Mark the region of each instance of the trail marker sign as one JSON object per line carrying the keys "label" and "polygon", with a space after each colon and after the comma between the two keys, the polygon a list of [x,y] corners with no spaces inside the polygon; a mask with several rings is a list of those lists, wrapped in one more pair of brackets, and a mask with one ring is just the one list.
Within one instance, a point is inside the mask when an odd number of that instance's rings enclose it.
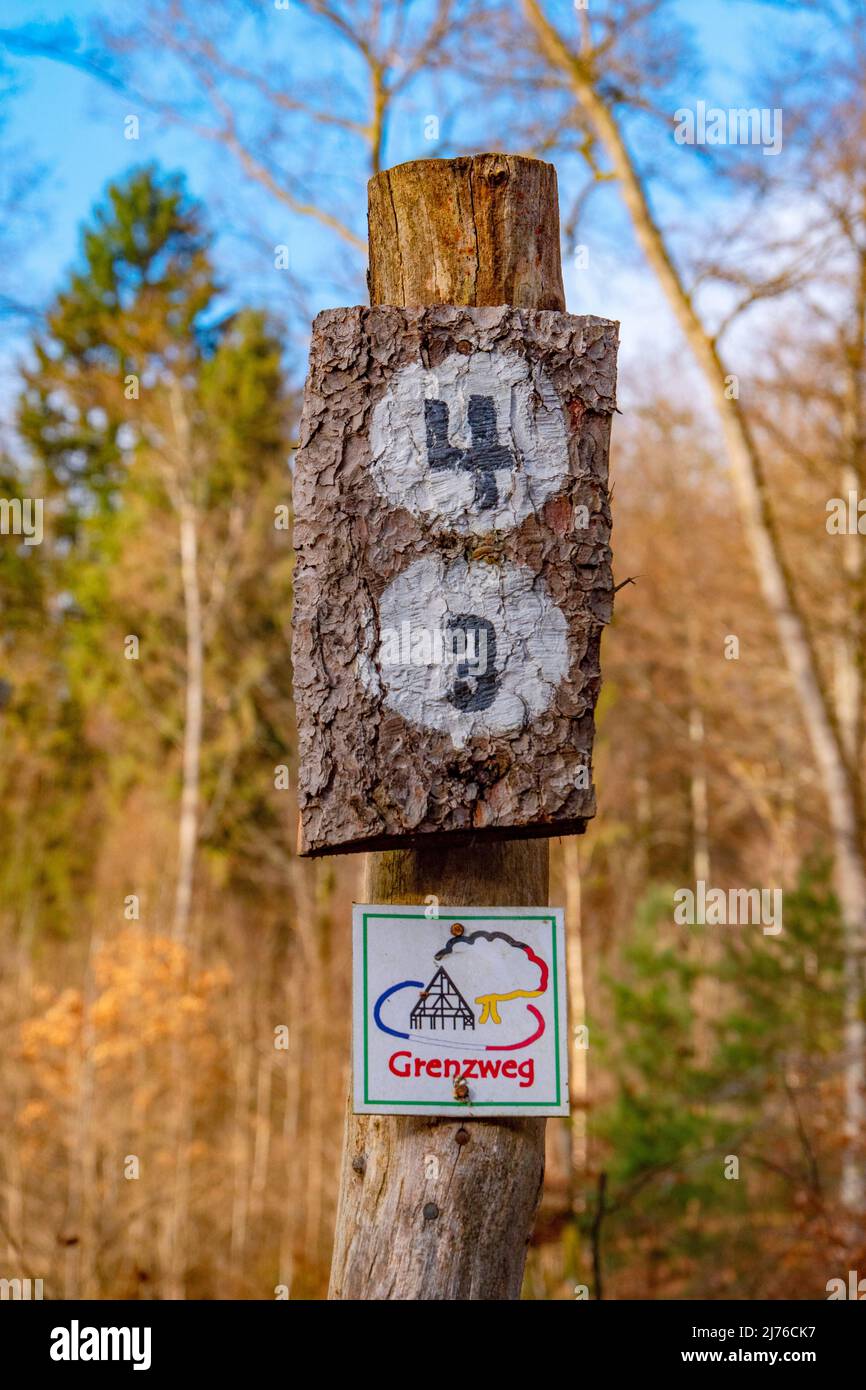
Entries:
{"label": "trail marker sign", "polygon": [[600,685],[599,636],[612,611],[607,463],[615,387],[617,326],[605,320],[542,310],[440,306],[415,309],[388,307],[334,309],[319,315],[314,324],[294,483],[296,568],[293,658],[299,737],[300,850],[307,855],[423,844],[429,834],[460,841],[579,833],[596,809],[591,774],[594,709]]}
{"label": "trail marker sign", "polygon": [[539,1116],[568,1114],[566,994],[563,913],[557,908],[474,907],[439,909],[439,917],[428,917],[423,908],[355,904],[353,912],[353,1080],[355,1113],[483,1117],[496,1115]]}

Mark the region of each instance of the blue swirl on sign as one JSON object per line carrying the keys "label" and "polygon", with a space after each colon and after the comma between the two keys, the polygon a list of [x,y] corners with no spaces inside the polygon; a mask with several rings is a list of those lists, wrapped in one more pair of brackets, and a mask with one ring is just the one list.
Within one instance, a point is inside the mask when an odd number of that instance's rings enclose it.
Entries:
{"label": "blue swirl on sign", "polygon": [[374,1005],[373,1014],[374,1020],[378,1028],[383,1032],[402,1039],[409,1039],[410,1035],[408,1032],[401,1032],[389,1027],[382,1022],[380,1011],[383,1004],[394,994],[402,989],[410,987],[420,989],[424,988],[423,982],[409,980],[393,985],[381,994]]}

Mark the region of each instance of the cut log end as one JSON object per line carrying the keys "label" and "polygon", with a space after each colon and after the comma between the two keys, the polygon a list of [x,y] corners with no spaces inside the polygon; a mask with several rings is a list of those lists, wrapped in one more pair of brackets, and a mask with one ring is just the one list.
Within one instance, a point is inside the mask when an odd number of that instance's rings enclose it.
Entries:
{"label": "cut log end", "polygon": [[411,307],[444,303],[479,307],[506,304],[517,307],[564,310],[565,302],[561,271],[557,177],[553,165],[523,156],[490,153],[450,160],[416,160],[379,173],[368,183],[370,248],[368,283],[371,304]]}

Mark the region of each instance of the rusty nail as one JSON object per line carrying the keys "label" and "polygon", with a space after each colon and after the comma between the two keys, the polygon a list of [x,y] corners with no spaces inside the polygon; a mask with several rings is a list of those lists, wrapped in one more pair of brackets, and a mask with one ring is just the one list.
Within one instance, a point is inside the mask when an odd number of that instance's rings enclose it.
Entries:
{"label": "rusty nail", "polygon": [[451,934],[456,937],[460,937],[464,934],[465,930],[464,926],[456,921],[451,927]]}
{"label": "rusty nail", "polygon": [[366,1157],[363,1155],[356,1155],[352,1161],[352,1167],[354,1171],[363,1174],[366,1170]]}
{"label": "rusty nail", "polygon": [[462,1126],[457,1132],[455,1136],[455,1142],[461,1146],[468,1144],[470,1141],[470,1133]]}
{"label": "rusty nail", "polygon": [[423,1215],[425,1220],[433,1220],[437,1219],[440,1213],[439,1208],[436,1203],[430,1202],[423,1207]]}
{"label": "rusty nail", "polygon": [[469,1088],[465,1081],[455,1081],[454,1086],[454,1094],[457,1099],[464,1099],[469,1097]]}

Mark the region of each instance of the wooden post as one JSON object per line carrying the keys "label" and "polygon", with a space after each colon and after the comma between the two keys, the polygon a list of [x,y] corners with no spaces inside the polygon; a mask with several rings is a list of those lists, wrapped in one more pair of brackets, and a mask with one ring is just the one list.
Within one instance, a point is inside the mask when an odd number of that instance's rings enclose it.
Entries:
{"label": "wooden post", "polygon": [[[544,1177],[544,1119],[451,1120],[352,1114],[350,1095],[330,1291],[332,1299],[518,1299],[526,1254]],[[563,310],[556,173],[550,164],[522,157],[488,154],[447,160],[418,160],[378,174],[369,183],[369,288],[371,305],[420,306],[446,303],[473,306],[508,304],[525,308]],[[422,904],[434,896],[441,905],[542,905],[548,902],[548,847],[545,840],[492,843],[466,848],[435,846],[367,855],[365,897],[371,903]]]}

